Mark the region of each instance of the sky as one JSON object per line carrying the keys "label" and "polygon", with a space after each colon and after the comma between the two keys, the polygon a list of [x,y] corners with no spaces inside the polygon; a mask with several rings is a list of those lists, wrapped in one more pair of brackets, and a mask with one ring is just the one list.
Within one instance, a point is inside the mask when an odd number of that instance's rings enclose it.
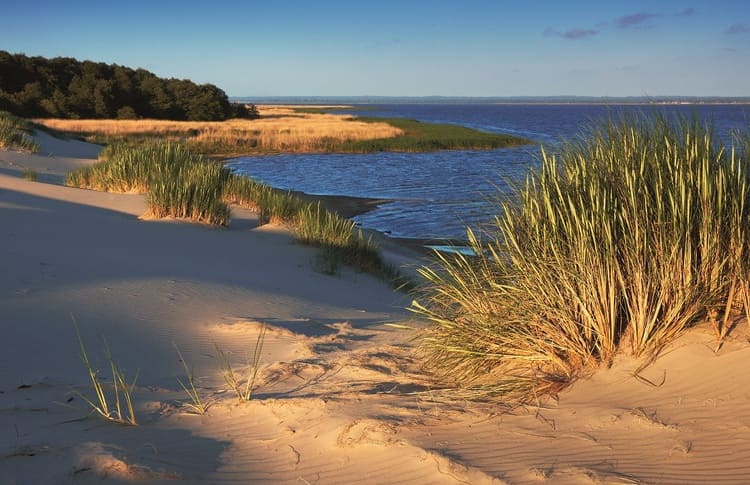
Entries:
{"label": "sky", "polygon": [[158,75],[215,84],[232,96],[604,96],[750,96],[750,3],[746,0],[596,0],[430,1],[354,0],[142,1],[4,0],[0,20],[0,50],[49,57],[63,56],[148,69]]}

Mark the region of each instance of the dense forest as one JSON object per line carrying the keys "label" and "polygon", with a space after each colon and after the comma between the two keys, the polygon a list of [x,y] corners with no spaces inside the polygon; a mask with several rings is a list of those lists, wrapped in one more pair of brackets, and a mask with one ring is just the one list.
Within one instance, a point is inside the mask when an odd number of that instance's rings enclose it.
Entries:
{"label": "dense forest", "polygon": [[160,78],[145,69],[133,69],[115,64],[106,64],[60,57],[50,59],[0,51],[0,109],[24,117],[78,118],[82,119],[103,118],[143,118],[204,121],[215,121],[238,117],[245,118],[258,116],[254,110],[246,108],[244,104],[232,104],[224,91],[211,84],[198,85],[189,80],[169,79]]}

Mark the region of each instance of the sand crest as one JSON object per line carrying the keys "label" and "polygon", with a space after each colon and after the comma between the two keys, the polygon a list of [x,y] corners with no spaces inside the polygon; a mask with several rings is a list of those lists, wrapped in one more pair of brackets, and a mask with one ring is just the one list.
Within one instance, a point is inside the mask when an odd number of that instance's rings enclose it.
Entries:
{"label": "sand crest", "polygon": [[[744,369],[750,355],[743,321],[719,353],[714,353],[712,335],[690,332],[638,377],[632,375],[639,363],[625,358],[540,405],[509,410],[501,406],[451,401],[435,390],[414,352],[413,332],[389,325],[392,321],[418,328],[404,308],[410,299],[371,277],[346,270],[333,277],[315,272],[315,250],[295,244],[283,227],[257,226],[257,215],[239,209],[229,230],[172,221],[143,221],[144,197],[136,195],[108,194],[56,185],[68,169],[93,162],[99,147],[36,135],[43,148],[40,156],[0,151],[0,326],[0,484],[71,483],[669,483],[743,483],[750,472],[750,378]],[[139,427],[123,427],[90,415],[78,392],[92,396],[71,321],[73,314],[92,361],[107,375],[101,340],[104,336],[115,359],[130,378],[139,372],[134,395]],[[267,328],[253,401],[241,403],[223,381],[215,348],[220,347],[242,374],[247,370],[261,328]],[[197,385],[209,408],[205,415],[192,415],[182,403],[188,399],[175,378],[185,376],[174,345],[194,369]],[[40,182],[29,182],[19,177],[24,167],[40,171]]]}

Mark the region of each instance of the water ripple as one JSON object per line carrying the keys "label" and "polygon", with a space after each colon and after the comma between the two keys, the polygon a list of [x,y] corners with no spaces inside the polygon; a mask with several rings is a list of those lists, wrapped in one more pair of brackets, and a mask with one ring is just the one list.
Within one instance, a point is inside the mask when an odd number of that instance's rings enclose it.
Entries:
{"label": "water ripple", "polygon": [[362,226],[390,233],[396,237],[464,237],[467,224],[475,227],[492,219],[496,211],[487,201],[506,185],[505,180],[522,178],[534,158],[529,147],[511,149],[484,151],[452,151],[428,153],[325,154],[288,154],[238,158],[228,164],[235,171],[278,188],[297,190],[316,195],[342,195],[396,200],[355,219]]}
{"label": "water ripple", "polygon": [[[488,201],[508,188],[506,181],[523,179],[529,168],[538,163],[539,145],[488,151],[453,151],[426,153],[321,154],[292,154],[238,158],[229,164],[234,170],[276,187],[323,195],[345,195],[396,200],[354,219],[363,226],[389,233],[396,237],[429,237],[464,238],[467,225],[476,228],[492,221],[497,212],[496,205]],[[731,129],[748,129],[747,106],[683,106],[529,105],[424,105],[379,105],[366,107],[366,111],[353,112],[365,116],[405,117],[430,122],[448,122],[491,132],[519,135],[553,148],[562,140],[575,138],[594,120],[610,117],[617,118],[622,112],[647,112],[656,110],[686,116],[697,115],[702,119],[713,122],[719,137],[726,143]]]}

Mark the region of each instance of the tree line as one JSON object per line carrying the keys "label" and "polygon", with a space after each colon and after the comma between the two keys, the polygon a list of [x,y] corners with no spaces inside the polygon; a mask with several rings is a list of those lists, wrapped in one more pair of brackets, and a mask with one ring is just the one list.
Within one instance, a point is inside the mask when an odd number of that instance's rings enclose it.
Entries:
{"label": "tree line", "polygon": [[236,117],[245,118],[257,117],[257,111],[251,106],[230,103],[225,92],[212,84],[197,84],[189,80],[160,78],[145,69],[134,69],[119,65],[77,60],[65,57],[47,58],[0,51],[0,109],[22,117],[39,118],[103,119],[110,118],[132,119],[143,118],[200,121],[218,121]]}

